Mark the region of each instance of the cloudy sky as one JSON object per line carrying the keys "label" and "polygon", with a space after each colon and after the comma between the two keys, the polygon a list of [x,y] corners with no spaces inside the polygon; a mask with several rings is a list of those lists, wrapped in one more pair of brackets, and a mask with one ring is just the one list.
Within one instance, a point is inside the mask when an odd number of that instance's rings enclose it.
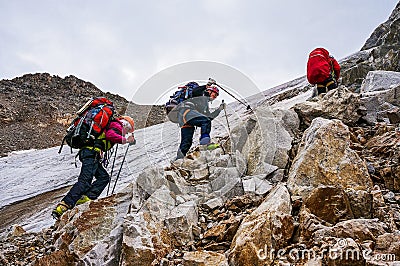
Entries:
{"label": "cloudy sky", "polygon": [[[326,47],[338,60],[359,50],[376,27],[387,19],[398,1],[394,0],[343,0],[327,1],[305,0],[300,1],[276,0],[185,0],[145,1],[65,0],[58,1],[0,0],[0,79],[10,79],[29,73],[45,72],[63,77],[71,75],[92,83],[102,90],[119,94],[138,103],[153,103],[167,88],[150,87],[143,90],[143,86],[164,70],[193,61],[209,61],[240,72],[250,80],[262,91],[304,75],[308,53],[318,46]],[[223,84],[228,84],[230,78],[211,71],[210,75]],[[241,87],[238,92],[245,96],[254,92]],[[182,76],[182,80],[199,79],[201,75]]]}

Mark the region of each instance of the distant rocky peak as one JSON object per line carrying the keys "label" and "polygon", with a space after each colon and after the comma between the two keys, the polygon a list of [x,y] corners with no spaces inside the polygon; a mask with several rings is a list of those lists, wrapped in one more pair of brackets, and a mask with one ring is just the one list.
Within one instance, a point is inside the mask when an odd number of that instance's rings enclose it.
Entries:
{"label": "distant rocky peak", "polygon": [[400,37],[399,33],[400,27],[400,1],[391,14],[388,20],[377,27],[370,37],[361,49],[362,50],[367,50],[371,48],[383,45],[392,45],[400,43]]}

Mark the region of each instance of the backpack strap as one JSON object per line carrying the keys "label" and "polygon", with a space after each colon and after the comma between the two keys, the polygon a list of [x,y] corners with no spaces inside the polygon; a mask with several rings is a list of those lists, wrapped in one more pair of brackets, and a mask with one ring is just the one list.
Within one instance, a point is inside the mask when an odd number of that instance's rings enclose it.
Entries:
{"label": "backpack strap", "polygon": [[186,109],[183,114],[182,117],[184,124],[186,124],[187,123],[186,116],[189,111],[191,111],[191,109]]}
{"label": "backpack strap", "polygon": [[334,57],[329,57],[329,60],[331,68],[330,70],[332,78],[333,79],[335,80],[336,79],[334,69],[333,62],[332,58]]}

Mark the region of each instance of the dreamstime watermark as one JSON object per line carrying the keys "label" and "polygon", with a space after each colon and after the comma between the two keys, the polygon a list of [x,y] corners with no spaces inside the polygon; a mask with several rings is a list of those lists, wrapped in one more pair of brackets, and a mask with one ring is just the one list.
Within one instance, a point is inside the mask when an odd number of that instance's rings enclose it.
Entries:
{"label": "dreamstime watermark", "polygon": [[348,241],[345,239],[339,239],[335,245],[330,246],[317,250],[300,247],[295,247],[288,249],[282,249],[276,250],[265,245],[262,249],[257,248],[253,245],[256,251],[257,256],[259,260],[286,260],[294,262],[323,259],[334,261],[349,261],[360,260],[393,262],[396,261],[396,254],[385,254],[383,253],[375,254],[370,250],[362,250],[355,246],[348,245]]}

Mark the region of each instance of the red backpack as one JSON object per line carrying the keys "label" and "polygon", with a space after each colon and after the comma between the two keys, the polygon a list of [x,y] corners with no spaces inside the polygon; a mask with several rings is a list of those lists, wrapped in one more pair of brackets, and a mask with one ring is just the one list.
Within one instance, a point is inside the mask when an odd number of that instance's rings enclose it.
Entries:
{"label": "red backpack", "polygon": [[94,140],[98,138],[109,125],[113,118],[114,114],[114,107],[112,102],[106,98],[102,97],[93,98],[86,103],[77,113],[77,117],[72,121],[62,142],[59,152],[60,154],[65,140],[71,148],[79,149],[85,146],[89,146],[94,144]]}
{"label": "red backpack", "polygon": [[316,48],[310,53],[307,64],[307,78],[310,84],[315,84],[322,83],[331,77],[338,80],[339,76],[340,67],[336,61],[336,60],[329,56],[329,52],[323,48]]}

